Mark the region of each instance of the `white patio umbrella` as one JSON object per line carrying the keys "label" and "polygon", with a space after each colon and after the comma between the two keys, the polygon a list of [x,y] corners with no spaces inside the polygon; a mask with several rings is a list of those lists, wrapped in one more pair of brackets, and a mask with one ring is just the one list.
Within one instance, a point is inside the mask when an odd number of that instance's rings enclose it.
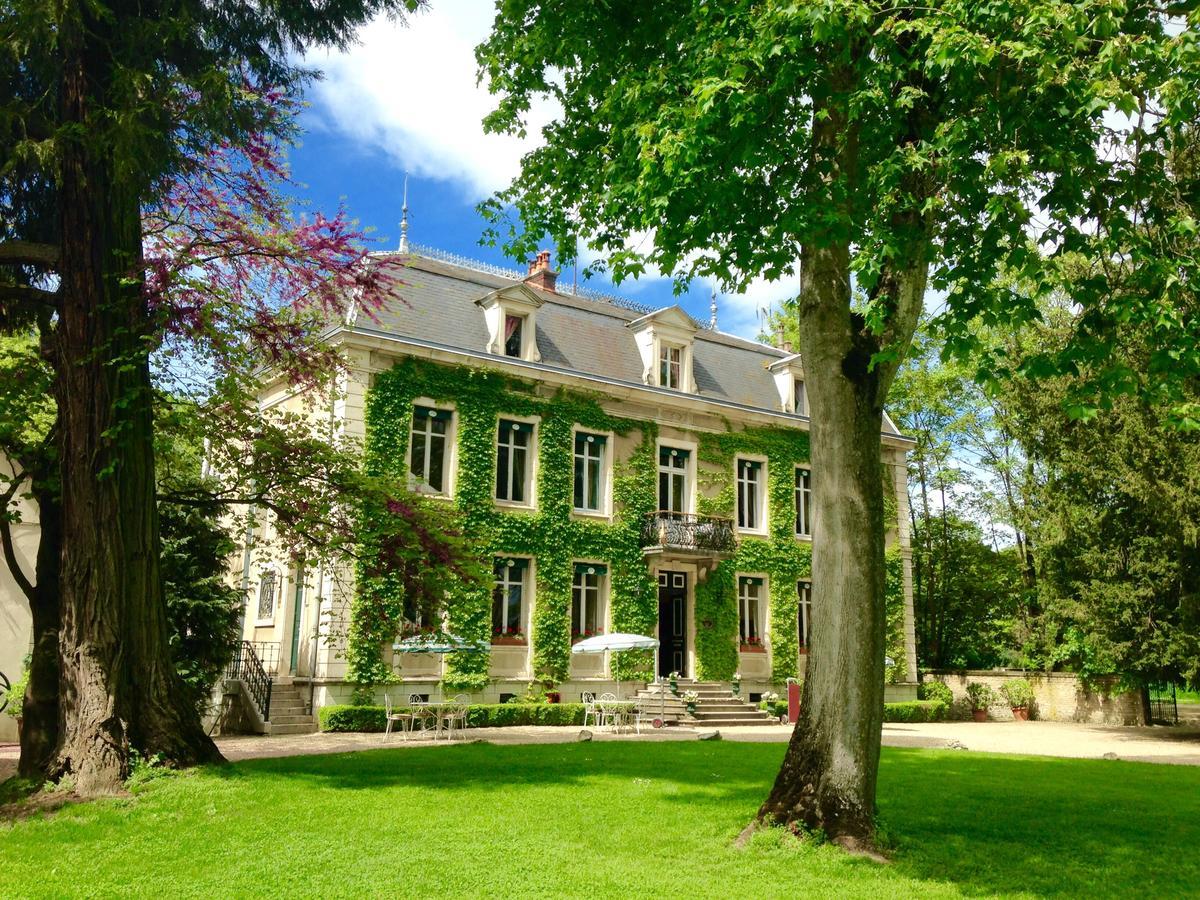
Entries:
{"label": "white patio umbrella", "polygon": [[[600,635],[582,640],[572,646],[572,654],[585,654],[638,649],[655,649],[660,645],[657,638],[640,635],[624,633],[616,633],[605,635]],[[619,698],[621,681],[617,681]]]}

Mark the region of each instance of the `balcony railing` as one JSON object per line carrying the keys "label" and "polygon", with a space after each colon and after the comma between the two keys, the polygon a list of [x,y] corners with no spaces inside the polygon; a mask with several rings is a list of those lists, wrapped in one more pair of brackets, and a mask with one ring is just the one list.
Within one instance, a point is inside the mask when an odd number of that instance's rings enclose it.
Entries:
{"label": "balcony railing", "polygon": [[732,520],[721,518],[663,511],[646,515],[642,525],[641,544],[644,549],[675,550],[694,554],[723,556],[732,554],[737,550]]}

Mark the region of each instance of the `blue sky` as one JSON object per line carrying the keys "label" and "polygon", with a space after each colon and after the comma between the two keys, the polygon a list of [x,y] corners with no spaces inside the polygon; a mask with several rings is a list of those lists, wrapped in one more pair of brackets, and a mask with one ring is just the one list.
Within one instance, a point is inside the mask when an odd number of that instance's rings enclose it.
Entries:
{"label": "blue sky", "polygon": [[[519,157],[531,145],[513,138],[483,134],[480,120],[493,103],[483,87],[475,85],[474,47],[489,31],[493,7],[491,0],[453,0],[417,17],[406,28],[381,19],[362,29],[359,44],[342,53],[318,52],[307,58],[325,76],[310,89],[303,118],[304,143],[290,154],[293,176],[307,186],[306,197],[313,208],[331,212],[340,202],[388,250],[398,244],[404,173],[409,172],[410,241],[511,267],[520,265],[494,249],[478,246],[484,224],[474,209],[478,202],[508,183],[517,174]],[[757,334],[757,309],[796,292],[795,278],[776,284],[755,283],[744,296],[720,296],[720,329],[752,338]],[[675,298],[669,278],[648,276],[617,288],[598,277],[586,283],[597,290],[613,290],[653,306],[679,302],[698,319],[708,320],[711,285],[697,281],[683,298]],[[548,119],[550,110],[534,108],[534,123]]]}

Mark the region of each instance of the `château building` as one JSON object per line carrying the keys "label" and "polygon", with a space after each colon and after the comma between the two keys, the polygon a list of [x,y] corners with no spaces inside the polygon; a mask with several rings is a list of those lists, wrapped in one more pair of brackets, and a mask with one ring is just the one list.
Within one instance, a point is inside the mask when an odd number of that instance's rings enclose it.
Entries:
{"label": "ch\u00e2teau building", "polygon": [[[383,309],[369,315],[352,306],[329,334],[348,362],[348,374],[329,410],[337,431],[362,441],[368,466],[407,478],[412,488],[462,511],[469,538],[493,582],[450,592],[445,628],[455,635],[484,642],[489,651],[448,656],[394,653],[395,634],[378,635],[378,646],[347,648],[349,627],[363,594],[387,586],[348,572],[297,571],[284,561],[247,555],[244,575],[249,597],[244,635],[285,681],[292,679],[319,706],[348,700],[347,657],[404,684],[392,693],[452,694],[466,688],[478,702],[496,702],[524,692],[531,681],[551,682],[566,700],[614,687],[616,678],[666,676],[728,682],[737,672],[747,693],[781,689],[787,678],[803,675],[811,618],[812,485],[822,475],[809,464],[803,360],[792,351],[722,333],[715,322],[699,323],[678,306],[650,310],[625,299],[563,288],[543,251],[525,272],[509,272],[426,249],[373,256],[373,264],[394,267],[402,283]],[[907,695],[916,681],[905,460],[911,442],[885,417],[879,443],[889,487],[889,678]],[[661,641],[657,653],[617,672],[609,655],[571,655],[571,644],[584,636],[617,631],[651,634]],[[280,384],[263,395],[266,405],[295,401]]]}

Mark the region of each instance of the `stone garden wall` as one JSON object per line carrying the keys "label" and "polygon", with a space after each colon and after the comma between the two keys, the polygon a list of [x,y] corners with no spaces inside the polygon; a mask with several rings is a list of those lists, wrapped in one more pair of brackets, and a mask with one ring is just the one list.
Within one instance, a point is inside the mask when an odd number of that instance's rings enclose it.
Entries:
{"label": "stone garden wall", "polygon": [[[925,679],[935,679],[949,686],[955,698],[953,713],[962,718],[970,717],[969,706],[966,700],[966,687],[969,682],[980,682],[990,685],[997,693],[1004,682],[1025,677],[1032,686],[1035,696],[1035,705],[1030,717],[1042,720],[1113,725],[1144,725],[1140,698],[1135,692],[1118,690],[1115,679],[1100,680],[1085,686],[1079,677],[1070,673],[1025,672],[1016,670],[988,670],[960,672],[928,672]],[[1011,710],[1002,701],[989,709],[989,717],[999,720],[1012,720]]]}

